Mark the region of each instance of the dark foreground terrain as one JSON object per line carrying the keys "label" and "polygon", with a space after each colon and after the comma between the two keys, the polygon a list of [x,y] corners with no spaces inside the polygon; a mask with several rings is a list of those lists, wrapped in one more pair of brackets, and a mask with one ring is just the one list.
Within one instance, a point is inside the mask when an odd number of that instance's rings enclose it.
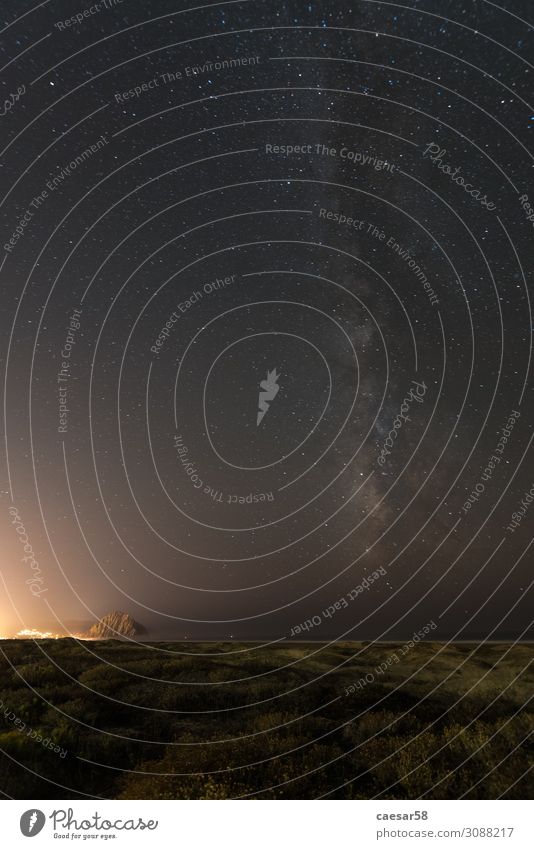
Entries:
{"label": "dark foreground terrain", "polygon": [[399,643],[321,645],[317,643],[284,643],[268,647],[235,643],[163,643],[140,645],[111,641],[79,643],[72,639],[32,641],[15,640],[0,642],[0,791],[16,799],[109,798],[315,798],[329,794],[328,798],[529,798],[532,794],[533,677],[531,666],[533,645],[419,643],[405,652]]}

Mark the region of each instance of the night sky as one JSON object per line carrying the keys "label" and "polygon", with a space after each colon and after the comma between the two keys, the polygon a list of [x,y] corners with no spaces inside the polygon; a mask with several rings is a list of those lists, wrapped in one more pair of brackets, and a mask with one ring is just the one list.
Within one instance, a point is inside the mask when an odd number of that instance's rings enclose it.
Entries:
{"label": "night sky", "polygon": [[532,617],[532,527],[534,503],[531,304],[534,213],[531,142],[534,129],[532,38],[528,1],[284,2],[239,0],[189,7],[182,1],[81,3],[8,0],[2,7],[1,211],[2,357],[5,367],[0,633],[9,637],[23,629],[76,633],[112,609],[128,612],[155,637],[201,639],[393,639],[435,622],[437,638],[527,638]]}

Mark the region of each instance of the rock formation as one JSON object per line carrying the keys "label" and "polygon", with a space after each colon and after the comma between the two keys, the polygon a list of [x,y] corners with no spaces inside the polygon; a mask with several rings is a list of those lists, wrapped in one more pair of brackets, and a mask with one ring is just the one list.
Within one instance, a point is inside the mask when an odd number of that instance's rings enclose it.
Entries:
{"label": "rock formation", "polygon": [[118,639],[122,638],[135,639],[147,633],[145,628],[134,620],[131,616],[125,613],[116,611],[112,611],[100,619],[99,622],[95,623],[84,636],[88,639]]}

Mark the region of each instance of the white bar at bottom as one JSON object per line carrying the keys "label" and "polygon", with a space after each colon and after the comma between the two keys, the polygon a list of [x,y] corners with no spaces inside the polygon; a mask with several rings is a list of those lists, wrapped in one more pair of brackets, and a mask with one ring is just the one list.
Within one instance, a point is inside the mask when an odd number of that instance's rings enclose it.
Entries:
{"label": "white bar at bottom", "polygon": [[[266,801],[242,800],[220,801],[98,801],[9,801],[0,802],[1,842],[4,847],[56,847],[66,844],[124,847],[129,846],[186,849],[347,849],[366,849],[370,847],[429,849],[464,846],[473,848],[490,846],[502,849],[534,849],[534,828],[527,812],[531,806],[528,801],[316,801]],[[29,842],[35,836],[35,844]]]}

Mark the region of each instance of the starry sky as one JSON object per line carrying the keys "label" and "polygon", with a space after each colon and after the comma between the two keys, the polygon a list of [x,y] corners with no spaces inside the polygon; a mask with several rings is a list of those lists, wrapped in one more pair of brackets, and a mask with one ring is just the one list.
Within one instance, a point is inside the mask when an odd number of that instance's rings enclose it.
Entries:
{"label": "starry sky", "polygon": [[155,637],[201,639],[393,639],[435,622],[438,638],[528,638],[532,616],[532,320],[531,307],[534,207],[532,176],[532,32],[527,1],[283,2],[237,0],[193,6],[183,0],[78,2],[8,0],[2,5],[1,211],[2,348],[4,416],[0,633],[6,637],[26,628],[76,633],[113,608],[129,613]]}

